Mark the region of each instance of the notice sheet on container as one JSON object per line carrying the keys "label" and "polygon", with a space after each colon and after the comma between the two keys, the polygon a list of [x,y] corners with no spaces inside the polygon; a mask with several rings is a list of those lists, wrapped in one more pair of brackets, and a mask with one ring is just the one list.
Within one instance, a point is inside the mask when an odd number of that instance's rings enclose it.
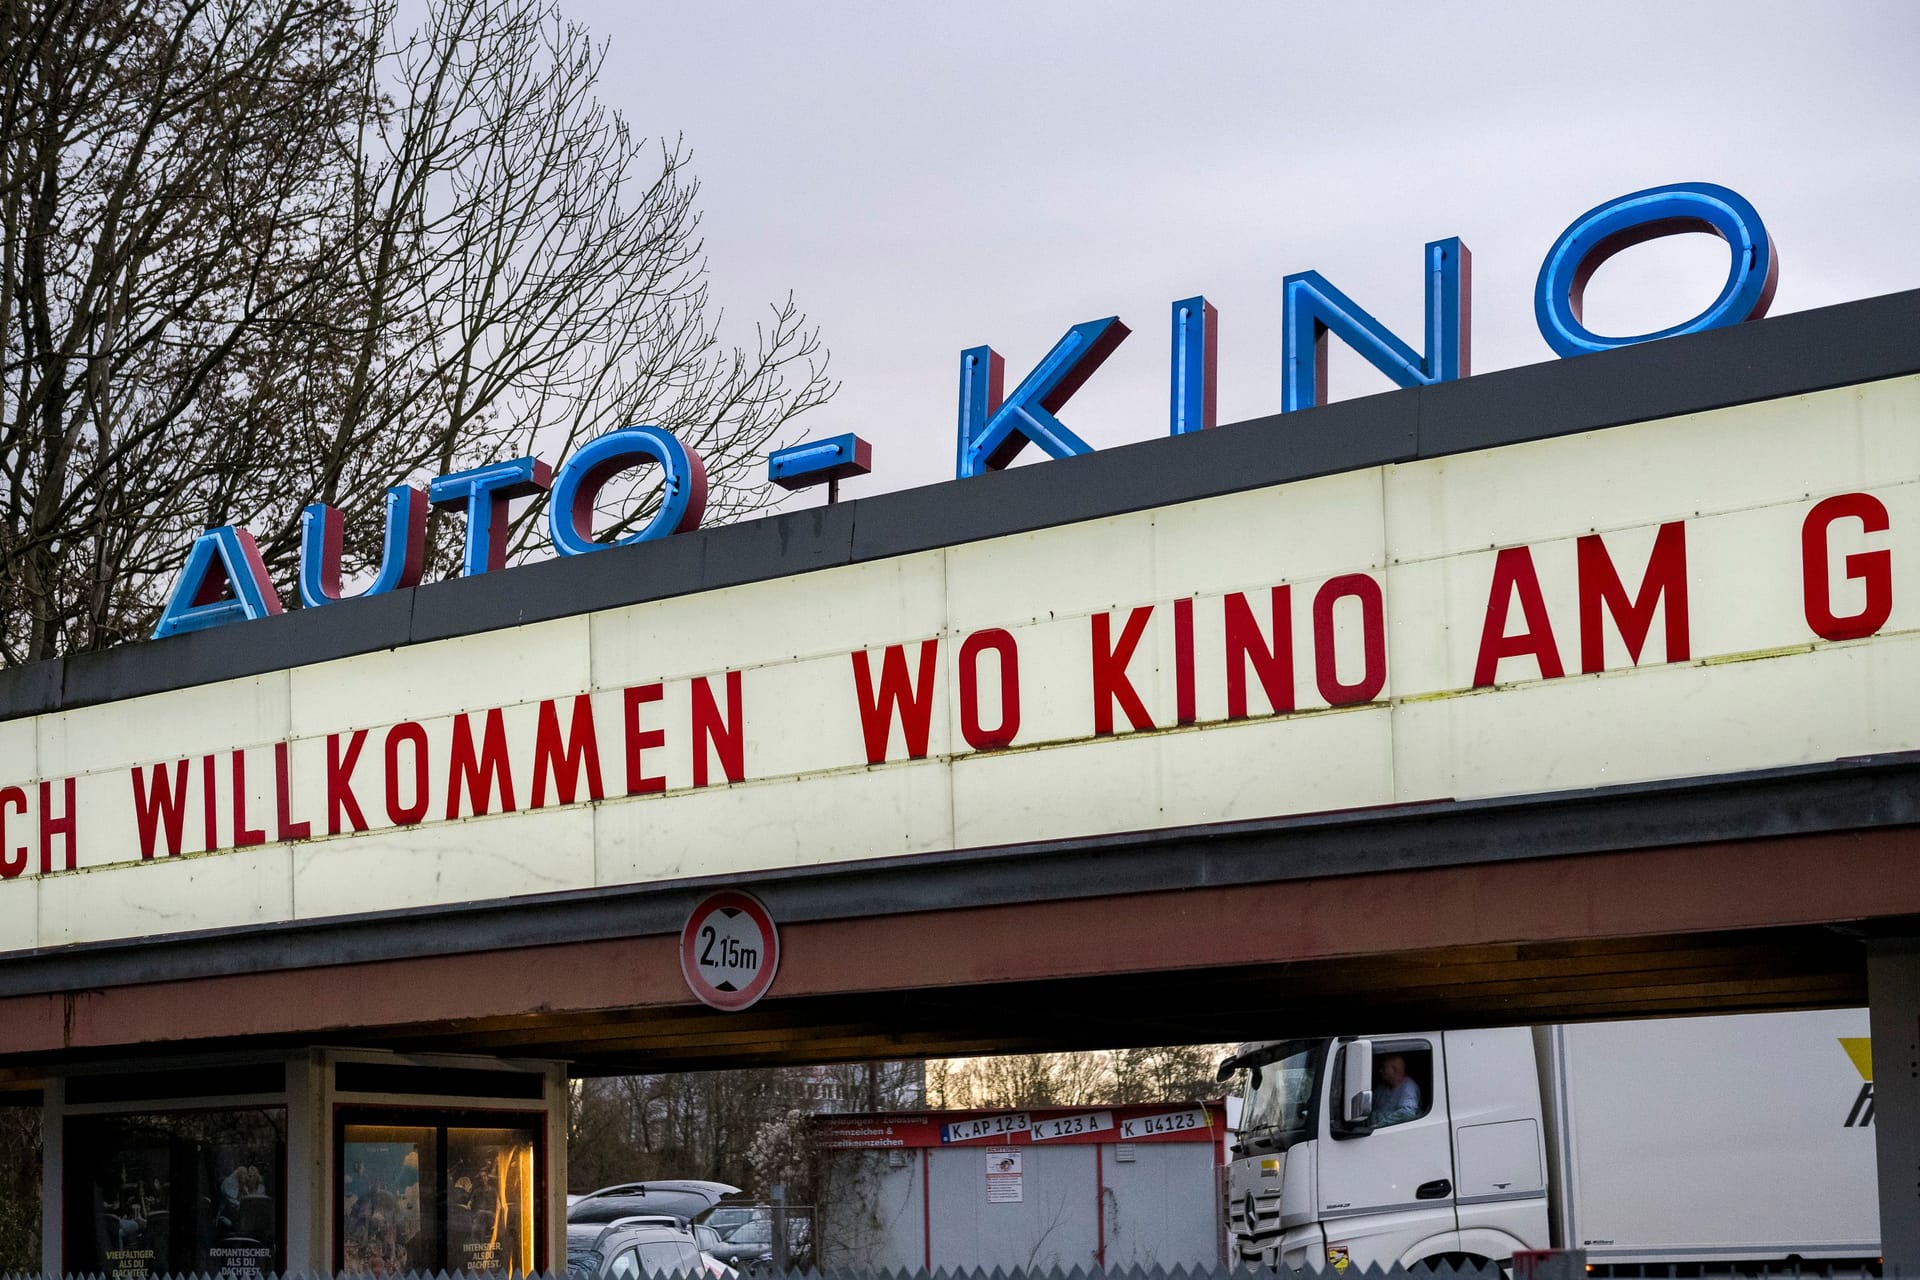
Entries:
{"label": "notice sheet on container", "polygon": [[986,1203],[1018,1203],[1023,1201],[1022,1153],[1016,1149],[1001,1148],[986,1150]]}

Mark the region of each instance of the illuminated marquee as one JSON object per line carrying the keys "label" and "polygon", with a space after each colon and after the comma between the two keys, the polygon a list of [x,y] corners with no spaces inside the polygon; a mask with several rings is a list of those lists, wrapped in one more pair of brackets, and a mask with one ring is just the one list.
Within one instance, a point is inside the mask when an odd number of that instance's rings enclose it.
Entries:
{"label": "illuminated marquee", "polygon": [[1920,376],[1351,471],[86,706],[0,724],[0,949],[799,867],[1202,824],[1737,772],[1920,748],[1920,608],[1909,536],[1920,520]]}

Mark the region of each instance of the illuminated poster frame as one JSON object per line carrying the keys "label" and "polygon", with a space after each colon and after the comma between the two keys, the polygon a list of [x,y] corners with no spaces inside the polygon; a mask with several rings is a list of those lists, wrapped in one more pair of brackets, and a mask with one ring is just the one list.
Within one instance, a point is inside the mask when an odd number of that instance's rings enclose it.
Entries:
{"label": "illuminated poster frame", "polygon": [[[173,1106],[157,1102],[123,1109],[68,1115],[63,1119],[63,1145],[68,1154],[60,1191],[64,1205],[63,1251],[68,1269],[129,1280],[149,1276],[217,1273],[238,1279],[284,1273],[287,1254],[287,1157],[289,1109],[285,1102]],[[131,1142],[109,1145],[115,1136],[126,1139],[145,1129],[147,1159],[137,1159]],[[224,1117],[233,1125],[224,1142],[210,1140],[205,1130]],[[113,1172],[117,1161],[119,1186],[111,1197],[102,1194],[101,1174]],[[243,1118],[261,1121],[252,1134],[241,1134]]]}
{"label": "illuminated poster frame", "polygon": [[[548,1246],[546,1212],[550,1146],[546,1111],[504,1108],[350,1104],[335,1104],[332,1121],[333,1179],[329,1193],[335,1273],[374,1271],[481,1272],[527,1275],[539,1271]],[[457,1241],[461,1196],[480,1195],[478,1171],[455,1149],[459,1130],[482,1130],[524,1137],[526,1161],[516,1185],[501,1177],[504,1211],[517,1212],[519,1239],[498,1245],[501,1256],[473,1254],[454,1260],[456,1246],[473,1245],[473,1240]],[[349,1201],[350,1184],[362,1176],[375,1181],[381,1176],[350,1155],[352,1130],[370,1130],[368,1146],[397,1148],[405,1144],[404,1131],[420,1132],[428,1146],[426,1157],[413,1164],[416,1199],[412,1208],[369,1210],[354,1221],[356,1206]],[[358,1250],[349,1265],[349,1245],[362,1235],[398,1251],[391,1257],[371,1260]],[[401,1234],[411,1224],[418,1233],[417,1247],[409,1249]],[[389,1187],[383,1191],[401,1201],[405,1188]],[[358,1188],[356,1194],[366,1196],[371,1188]]]}

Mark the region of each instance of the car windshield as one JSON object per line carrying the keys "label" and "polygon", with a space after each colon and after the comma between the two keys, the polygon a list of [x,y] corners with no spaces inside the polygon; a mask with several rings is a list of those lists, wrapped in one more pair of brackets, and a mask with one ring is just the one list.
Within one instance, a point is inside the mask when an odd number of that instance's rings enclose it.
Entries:
{"label": "car windshield", "polygon": [[1283,1150],[1311,1133],[1315,1087],[1327,1042],[1316,1039],[1278,1043],[1242,1061],[1251,1070],[1241,1123],[1242,1145],[1250,1150]]}
{"label": "car windshield", "polygon": [[575,1251],[570,1249],[567,1255],[567,1266],[568,1280],[596,1280],[603,1260],[598,1253],[591,1250]]}
{"label": "car windshield", "polygon": [[727,1238],[730,1244],[769,1244],[772,1239],[772,1223],[766,1219],[756,1219],[743,1223],[730,1233]]}

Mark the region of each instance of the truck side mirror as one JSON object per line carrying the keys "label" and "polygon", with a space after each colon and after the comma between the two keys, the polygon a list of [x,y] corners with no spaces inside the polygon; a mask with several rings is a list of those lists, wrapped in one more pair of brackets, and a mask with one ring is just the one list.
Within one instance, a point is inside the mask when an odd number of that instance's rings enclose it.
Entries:
{"label": "truck side mirror", "polygon": [[1229,1056],[1220,1063],[1216,1076],[1216,1082],[1224,1082],[1232,1076],[1238,1065],[1238,1058],[1234,1056]]}
{"label": "truck side mirror", "polygon": [[1349,1124],[1364,1124],[1369,1120],[1372,1108],[1373,1056],[1371,1041],[1362,1039],[1345,1044],[1344,1070],[1342,1085],[1342,1119]]}

